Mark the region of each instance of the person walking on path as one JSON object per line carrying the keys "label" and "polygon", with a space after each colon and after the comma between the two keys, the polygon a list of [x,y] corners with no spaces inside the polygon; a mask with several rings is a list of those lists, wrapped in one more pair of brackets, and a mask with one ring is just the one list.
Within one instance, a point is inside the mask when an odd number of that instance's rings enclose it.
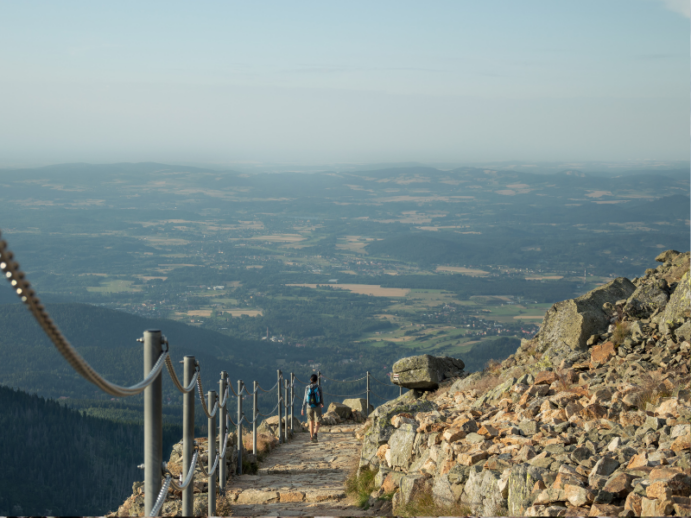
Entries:
{"label": "person walking on path", "polygon": [[308,417],[310,434],[312,442],[318,442],[318,430],[322,420],[323,396],[322,390],[318,383],[318,378],[316,374],[310,376],[310,383],[306,388],[301,411],[301,415],[304,416],[305,409],[307,406],[307,413]]}

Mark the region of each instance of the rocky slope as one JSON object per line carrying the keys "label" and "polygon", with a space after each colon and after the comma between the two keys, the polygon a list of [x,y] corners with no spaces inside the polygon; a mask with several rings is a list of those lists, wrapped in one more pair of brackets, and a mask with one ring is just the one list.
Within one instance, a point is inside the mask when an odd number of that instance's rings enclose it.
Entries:
{"label": "rocky slope", "polygon": [[[394,513],[406,513],[419,497],[431,494],[438,513],[461,509],[477,515],[578,516],[691,516],[691,479],[689,365],[691,326],[689,279],[689,255],[667,250],[656,259],[662,264],[631,281],[621,277],[578,298],[558,303],[549,310],[536,337],[523,341],[517,352],[502,363],[489,365],[485,372],[435,380],[430,391],[413,390],[377,408],[357,433],[363,442],[359,469],[377,469],[376,488],[370,500],[377,507],[393,494]],[[426,372],[417,364],[402,370]],[[404,383],[415,383],[414,375]]]}

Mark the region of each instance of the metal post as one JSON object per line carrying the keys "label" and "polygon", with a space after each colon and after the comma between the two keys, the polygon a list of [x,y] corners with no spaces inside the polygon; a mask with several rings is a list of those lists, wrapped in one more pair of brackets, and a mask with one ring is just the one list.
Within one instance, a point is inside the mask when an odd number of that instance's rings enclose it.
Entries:
{"label": "metal post", "polygon": [[[225,446],[224,441],[226,429],[226,419],[229,396],[223,408],[219,408],[219,420],[218,449],[219,453],[223,452],[224,446]],[[224,458],[219,459],[219,486],[221,491],[224,490],[227,477],[227,468],[224,455]],[[228,381],[228,374],[224,370],[221,374],[221,378],[219,381],[219,397],[222,399],[227,389]]]}
{"label": "metal post", "polygon": [[281,423],[282,407],[281,409],[282,393],[281,395],[282,389],[281,383],[282,375],[280,368],[277,372],[278,377],[277,384],[278,402],[277,406],[278,424],[278,429],[277,427],[279,444],[282,442],[282,428]]}
{"label": "metal post", "polygon": [[290,427],[291,435],[293,432],[293,424],[294,402],[294,375],[291,371],[290,380]]}
{"label": "metal post", "polygon": [[[216,420],[213,418],[208,418],[208,455],[207,470],[210,470],[213,466],[216,456]],[[208,492],[208,516],[216,516],[216,472],[212,475],[209,475],[207,480]],[[213,390],[208,392],[207,405],[210,412],[216,402],[216,394]]]}
{"label": "metal post", "polygon": [[[183,468],[182,472],[183,478],[189,473],[194,453],[194,411],[195,391],[193,390],[183,395]],[[191,482],[182,493],[182,516],[188,517],[192,517],[194,513],[193,508],[194,501],[193,496],[194,482]],[[196,364],[194,356],[184,356],[184,385],[188,386],[192,379],[196,368]]]}
{"label": "metal post", "polygon": [[321,386],[321,382],[322,376],[321,378],[321,373],[322,372],[318,371],[318,378],[317,382],[318,386]]}
{"label": "metal post", "polygon": [[285,442],[287,443],[289,439],[288,420],[288,381],[286,378],[284,381],[284,403],[285,401],[284,408],[284,430]]}
{"label": "metal post", "polygon": [[370,401],[370,375],[369,371],[367,371],[366,376],[366,408],[365,417],[368,418]]}
{"label": "metal post", "polygon": [[[144,433],[145,515],[149,515],[155,503],[161,488],[162,478],[162,378],[160,373],[156,380],[151,383],[144,391]],[[162,338],[160,330],[146,330],[144,334],[144,376],[146,377],[152,369],[162,352]]]}
{"label": "metal post", "polygon": [[237,468],[237,474],[242,476],[242,463],[243,443],[242,420],[243,416],[242,399],[243,381],[238,379],[237,400],[237,449],[238,453]]}
{"label": "metal post", "polygon": [[258,390],[257,388],[258,384],[255,380],[253,383],[253,428],[252,432],[253,436],[253,455],[257,456],[257,423],[256,425],[258,411],[257,413],[258,393],[257,395]]}
{"label": "metal post", "polygon": [[402,396],[402,386],[399,385],[399,397]]}

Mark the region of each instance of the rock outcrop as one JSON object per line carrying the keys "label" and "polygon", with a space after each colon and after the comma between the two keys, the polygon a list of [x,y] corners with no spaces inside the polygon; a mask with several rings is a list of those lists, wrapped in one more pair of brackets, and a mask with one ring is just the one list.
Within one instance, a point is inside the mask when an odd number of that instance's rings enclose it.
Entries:
{"label": "rock outcrop", "polygon": [[[406,513],[406,507],[422,495],[430,495],[441,513],[462,509],[477,515],[574,516],[689,516],[691,512],[691,395],[690,391],[691,319],[689,312],[689,255],[668,250],[657,258],[663,264],[631,282],[621,277],[579,298],[553,305],[535,339],[526,342],[497,369],[452,381],[437,378],[438,390],[425,392],[413,390],[377,408],[356,435],[363,441],[359,469],[377,469],[375,497],[393,496],[394,512]],[[401,373],[425,369],[425,363],[402,361]]]}
{"label": "rock outcrop", "polygon": [[610,316],[602,309],[606,303],[613,304],[618,300],[627,299],[633,294],[636,288],[628,279],[618,278],[578,298],[564,301],[553,305],[547,313],[539,332],[533,340],[537,342],[540,349],[547,349],[556,345],[559,350],[563,345],[574,351],[582,351],[587,349],[587,341],[590,336],[605,332],[609,325]]}
{"label": "rock outcrop", "polygon": [[404,358],[396,362],[393,366],[393,383],[409,389],[426,390],[436,390],[445,379],[457,378],[463,376],[463,370],[465,366],[462,360],[448,357],[437,357],[426,355]]}

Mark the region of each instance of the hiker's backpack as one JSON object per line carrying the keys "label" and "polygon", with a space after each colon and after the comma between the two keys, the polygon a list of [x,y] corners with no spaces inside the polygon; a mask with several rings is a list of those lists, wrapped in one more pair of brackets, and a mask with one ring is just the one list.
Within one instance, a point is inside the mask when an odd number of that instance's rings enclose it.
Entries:
{"label": "hiker's backpack", "polygon": [[309,390],[308,401],[310,407],[315,407],[321,404],[321,400],[319,390],[319,386],[316,384],[310,386]]}

